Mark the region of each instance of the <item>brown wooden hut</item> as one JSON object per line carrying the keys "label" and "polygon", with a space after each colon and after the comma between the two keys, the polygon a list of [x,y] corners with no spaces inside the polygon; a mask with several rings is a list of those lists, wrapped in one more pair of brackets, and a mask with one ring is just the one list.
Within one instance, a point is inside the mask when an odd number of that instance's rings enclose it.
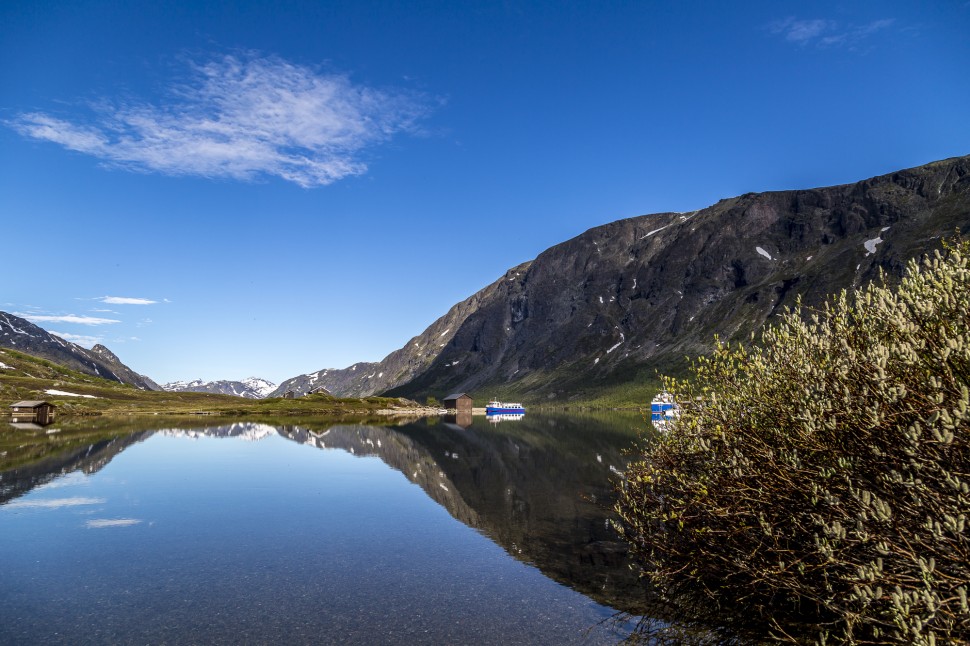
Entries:
{"label": "brown wooden hut", "polygon": [[472,397],[465,393],[457,393],[450,395],[443,400],[444,409],[453,410],[457,413],[455,414],[464,413],[472,414],[473,402]]}
{"label": "brown wooden hut", "polygon": [[54,421],[54,412],[55,406],[45,401],[29,400],[23,400],[10,405],[11,422],[33,422],[39,424],[48,424]]}

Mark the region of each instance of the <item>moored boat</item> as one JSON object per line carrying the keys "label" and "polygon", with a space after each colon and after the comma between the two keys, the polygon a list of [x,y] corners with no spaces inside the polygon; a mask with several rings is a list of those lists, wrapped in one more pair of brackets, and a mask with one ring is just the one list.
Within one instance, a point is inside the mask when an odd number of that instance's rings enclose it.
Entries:
{"label": "moored boat", "polygon": [[496,400],[491,400],[486,407],[486,415],[505,414],[525,414],[525,407],[520,403],[501,402]]}
{"label": "moored boat", "polygon": [[666,391],[662,391],[651,401],[651,423],[659,430],[666,430],[675,418],[679,417],[679,409],[677,404],[672,395]]}

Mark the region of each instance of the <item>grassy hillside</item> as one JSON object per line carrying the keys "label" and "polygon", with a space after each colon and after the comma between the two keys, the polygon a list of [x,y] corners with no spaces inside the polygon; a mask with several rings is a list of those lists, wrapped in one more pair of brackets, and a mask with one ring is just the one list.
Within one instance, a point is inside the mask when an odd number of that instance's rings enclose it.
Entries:
{"label": "grassy hillside", "polygon": [[391,398],[375,397],[343,399],[321,394],[293,399],[278,398],[251,400],[232,396],[187,392],[143,391],[132,386],[87,375],[30,355],[9,349],[0,349],[0,414],[5,413],[8,406],[19,400],[45,400],[57,405],[57,417],[111,414],[143,414],[166,415],[195,414],[281,416],[301,415],[355,416],[375,414],[379,410],[397,409],[404,413],[415,407],[408,401]]}
{"label": "grassy hillside", "polygon": [[[473,398],[475,406],[484,406],[489,399],[521,402],[531,408],[568,409],[591,408],[648,408],[651,400],[662,388],[659,367],[639,364],[633,361],[626,361],[609,373],[592,377],[579,366],[566,365],[550,370],[538,370],[515,382],[489,385],[467,391]],[[686,371],[688,363],[686,358],[677,363],[664,363],[662,374],[668,376],[682,376]],[[426,385],[420,378],[408,386],[432,389],[437,385]],[[432,390],[433,396],[440,400],[451,392]],[[384,393],[389,396],[400,395],[399,389]]]}

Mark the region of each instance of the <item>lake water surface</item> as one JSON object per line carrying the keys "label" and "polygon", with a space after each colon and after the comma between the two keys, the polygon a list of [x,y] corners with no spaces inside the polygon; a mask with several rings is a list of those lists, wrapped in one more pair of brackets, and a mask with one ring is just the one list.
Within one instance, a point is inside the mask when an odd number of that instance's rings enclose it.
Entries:
{"label": "lake water surface", "polygon": [[60,442],[58,450],[10,464],[20,444],[0,460],[0,643],[502,643],[614,643],[622,637],[607,620],[617,611],[643,612],[643,592],[625,564],[624,550],[607,524],[611,478],[626,465],[623,453],[645,426],[639,415],[577,416],[529,414],[525,419],[492,424],[479,417],[467,428],[434,420],[396,426],[236,423],[193,428],[142,428],[68,439],[84,429],[8,430],[41,444]]}

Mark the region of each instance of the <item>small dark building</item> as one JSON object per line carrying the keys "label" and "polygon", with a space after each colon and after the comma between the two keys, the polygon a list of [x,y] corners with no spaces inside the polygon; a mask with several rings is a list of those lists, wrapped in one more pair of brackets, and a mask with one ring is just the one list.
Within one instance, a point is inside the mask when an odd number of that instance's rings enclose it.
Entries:
{"label": "small dark building", "polygon": [[39,424],[48,424],[54,421],[54,405],[44,401],[25,400],[10,405],[11,417],[11,421],[15,423],[20,422],[33,422]]}
{"label": "small dark building", "polygon": [[447,396],[443,401],[444,408],[448,410],[453,410],[457,413],[472,413],[473,403],[472,397],[465,393],[458,393]]}
{"label": "small dark building", "polygon": [[292,390],[288,390],[282,394],[282,398],[287,399],[293,399],[295,396],[295,392]]}

